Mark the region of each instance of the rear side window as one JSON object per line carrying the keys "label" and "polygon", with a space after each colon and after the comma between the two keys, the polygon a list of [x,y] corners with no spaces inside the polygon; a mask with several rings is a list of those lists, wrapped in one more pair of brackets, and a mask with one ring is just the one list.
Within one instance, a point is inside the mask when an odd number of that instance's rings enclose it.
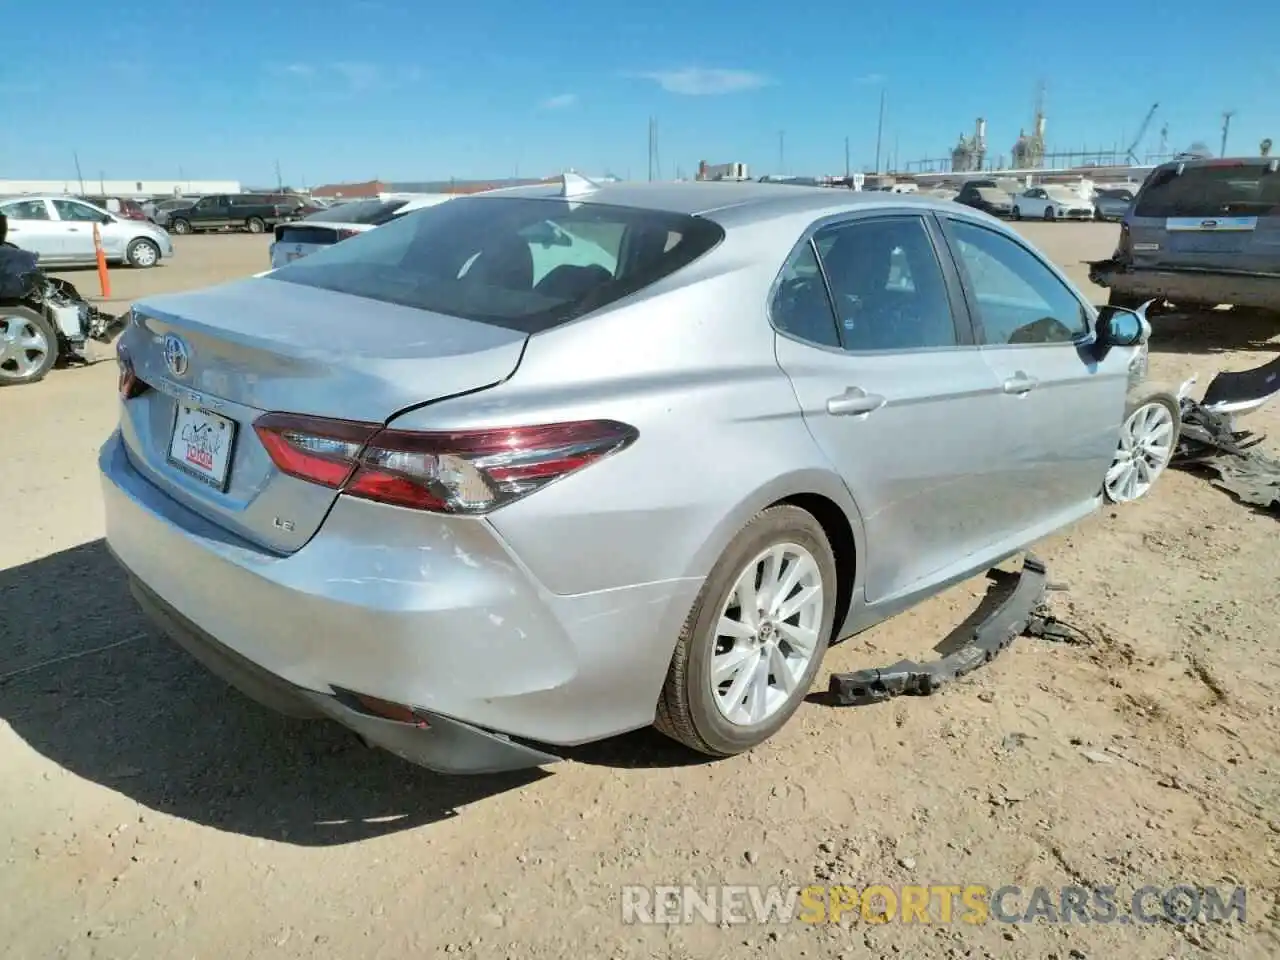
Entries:
{"label": "rear side window", "polygon": [[690,215],[551,199],[465,196],[404,216],[272,272],[269,278],[489,323],[531,333],[549,329],[604,306],[659,281],[712,249],[723,237],[723,229],[711,221]]}
{"label": "rear side window", "polygon": [[352,223],[372,225],[379,225],[389,222],[397,212],[409,202],[403,199],[389,201],[375,200],[354,201],[332,209],[322,209],[302,219],[315,220],[330,223]]}
{"label": "rear side window", "polygon": [[1270,173],[1267,164],[1240,164],[1227,166],[1187,166],[1180,176],[1173,167],[1156,171],[1140,192],[1134,210],[1134,216],[1147,218],[1211,217],[1230,215],[1262,215],[1275,211],[1280,205],[1280,174]]}
{"label": "rear side window", "polygon": [[0,205],[0,209],[10,220],[51,220],[44,200],[21,200]]}
{"label": "rear side window", "polygon": [[942,270],[924,222],[918,215],[861,220],[824,228],[814,238],[829,287],[844,348],[851,351],[896,351],[957,346],[956,330]]}

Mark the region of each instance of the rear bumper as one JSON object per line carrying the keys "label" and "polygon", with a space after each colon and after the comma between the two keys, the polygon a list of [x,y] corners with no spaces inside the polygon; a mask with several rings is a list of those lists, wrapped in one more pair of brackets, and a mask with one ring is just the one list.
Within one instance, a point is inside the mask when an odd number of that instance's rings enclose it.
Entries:
{"label": "rear bumper", "polygon": [[1142,299],[1164,299],[1176,304],[1215,306],[1221,304],[1265,308],[1280,308],[1280,275],[1235,274],[1210,271],[1136,268],[1112,260],[1091,261],[1089,274],[1091,282],[1126,296]]}
{"label": "rear bumper", "polygon": [[[298,705],[298,697],[383,746],[396,724],[350,711],[334,697],[344,690],[404,705],[502,740],[503,735],[548,744],[573,746],[651,724],[679,629],[702,583],[700,579],[671,580],[568,596],[551,594],[513,557],[490,524],[477,519],[428,516],[339,496],[321,530],[300,551],[284,557],[263,552],[183,507],[144,478],[131,463],[117,432],[100,452],[107,541],[114,555],[154,600],[145,605],[168,632],[210,639],[273,680],[280,706]],[[456,761],[402,745],[387,748],[436,769],[475,766],[467,757]],[[396,744],[410,732],[396,732]]]}
{"label": "rear bumper", "polygon": [[132,575],[129,586],[142,611],[177,644],[185,649],[213,673],[258,702],[287,715],[310,718],[327,717],[341,723],[368,742],[410,762],[441,773],[464,774],[494,773],[542,765],[559,760],[557,756],[442,716],[423,712],[421,724],[401,722],[374,715],[343,702],[337,695],[319,693],[295,687],[233,651],[189,621]]}

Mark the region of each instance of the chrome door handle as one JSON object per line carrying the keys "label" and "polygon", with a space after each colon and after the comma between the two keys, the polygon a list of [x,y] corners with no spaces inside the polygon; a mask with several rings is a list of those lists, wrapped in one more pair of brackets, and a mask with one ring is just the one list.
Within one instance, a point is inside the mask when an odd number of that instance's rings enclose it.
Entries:
{"label": "chrome door handle", "polygon": [[883,407],[887,402],[886,398],[881,395],[867,392],[858,387],[849,387],[842,395],[831,398],[827,401],[827,412],[834,416],[869,414]]}
{"label": "chrome door handle", "polygon": [[1015,394],[1020,395],[1025,394],[1034,389],[1038,382],[1035,378],[1031,377],[1020,371],[1012,377],[1004,381],[1003,386],[1003,391],[1007,394]]}
{"label": "chrome door handle", "polygon": [[80,228],[74,227],[69,227],[68,230],[70,232],[79,232]]}

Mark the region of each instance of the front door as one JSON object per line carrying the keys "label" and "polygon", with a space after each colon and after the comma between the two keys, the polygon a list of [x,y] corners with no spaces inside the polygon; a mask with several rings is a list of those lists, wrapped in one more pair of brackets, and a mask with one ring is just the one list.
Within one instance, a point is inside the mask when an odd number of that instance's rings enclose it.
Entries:
{"label": "front door", "polygon": [[1014,534],[1058,527],[1093,510],[1116,448],[1125,403],[1132,350],[1112,349],[1100,363],[1091,352],[1091,310],[1056,271],[1033,251],[1005,233],[966,219],[947,217],[942,220],[961,273],[982,354],[999,381],[1003,394],[1002,422],[1008,425],[1006,450],[1000,460],[1001,486],[1019,491],[1008,499],[1007,518]]}
{"label": "front door", "polygon": [[118,234],[114,235],[102,222],[104,213],[88,205],[74,200],[58,199],[51,201],[61,224],[69,258],[76,262],[92,262],[97,258],[93,235],[95,225],[99,227],[107,257],[114,260],[122,258],[121,240]]}
{"label": "front door", "polygon": [[21,249],[37,254],[40,262],[46,264],[66,263],[68,259],[65,238],[60,231],[60,225],[53,219],[48,201],[36,198],[7,201],[0,205],[0,211],[5,214],[8,226],[7,241]]}
{"label": "front door", "polygon": [[790,257],[771,308],[778,361],[791,380],[812,436],[847,484],[861,512],[866,536],[865,600],[872,603],[908,592],[989,546],[1000,528],[1001,492],[990,485],[991,464],[1002,442],[996,412],[1004,397],[990,367],[973,344],[952,264],[939,258],[940,235],[934,222],[916,214],[861,216],[823,227]]}

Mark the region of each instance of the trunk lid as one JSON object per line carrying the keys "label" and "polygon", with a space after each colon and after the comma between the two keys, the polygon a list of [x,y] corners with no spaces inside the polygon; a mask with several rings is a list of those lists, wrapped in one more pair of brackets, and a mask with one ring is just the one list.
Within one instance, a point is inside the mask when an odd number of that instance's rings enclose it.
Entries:
{"label": "trunk lid", "polygon": [[[122,405],[121,429],[131,461],[148,479],[184,505],[238,535],[282,554],[298,549],[315,533],[337,492],[279,473],[251,426],[263,412],[286,412],[354,421],[385,422],[406,407],[492,386],[510,377],[520,362],[526,334],[497,326],[262,277],[241,281],[193,293],[159,297],[139,304],[121,343],[139,378],[154,388]],[[186,446],[174,447],[174,433],[208,436],[201,457],[192,459]]]}

